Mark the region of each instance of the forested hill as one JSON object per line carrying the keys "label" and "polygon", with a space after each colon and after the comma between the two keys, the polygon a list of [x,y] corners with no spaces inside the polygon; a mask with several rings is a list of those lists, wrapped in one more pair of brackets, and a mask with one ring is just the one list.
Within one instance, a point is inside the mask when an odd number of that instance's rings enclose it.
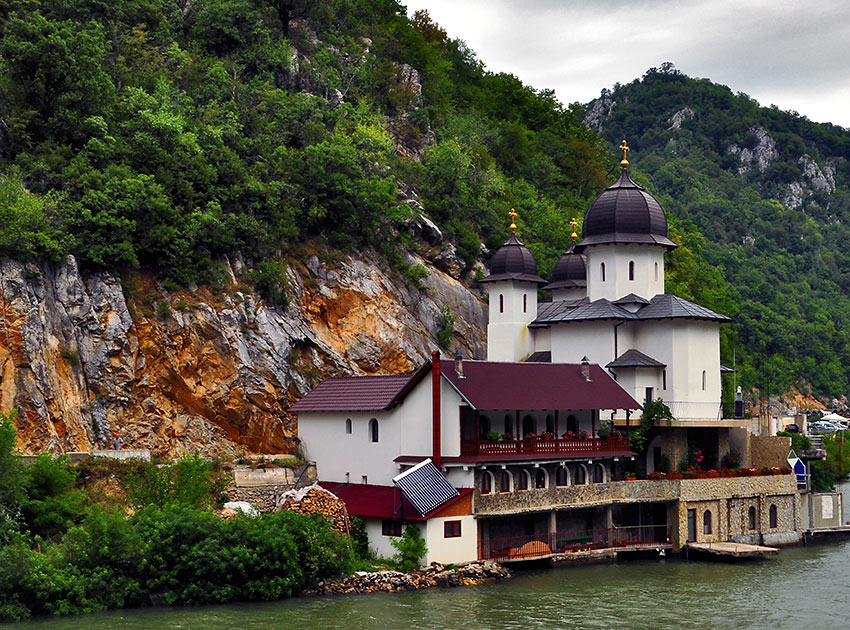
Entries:
{"label": "forested hill", "polygon": [[[406,250],[416,251],[472,287],[477,268],[505,240],[508,209],[519,210],[519,234],[536,255],[544,276],[569,244],[569,219],[579,217],[616,173],[617,155],[604,141],[630,140],[636,177],[658,196],[671,216],[671,233],[681,245],[669,258],[668,289],[738,318],[737,325],[724,327],[723,362],[731,365],[733,347],[744,362],[744,386],[779,391],[810,383],[821,397],[850,391],[844,367],[850,354],[846,333],[850,260],[841,250],[847,204],[847,133],[758,105],[709,82],[691,80],[666,68],[604,96],[585,111],[578,105],[562,106],[549,91],[533,89],[511,75],[491,73],[460,40],[452,40],[423,12],[410,19],[395,0],[13,0],[0,6],[0,258],[44,262],[72,253],[84,270],[151,273],[166,293],[196,283],[229,291],[226,258],[245,259],[239,290],[251,283],[266,301],[287,309],[286,269],[317,251],[331,268],[343,253],[369,251],[418,288],[427,269],[407,263]],[[424,241],[420,211],[436,223],[446,238],[437,257]]]}
{"label": "forested hill", "polygon": [[379,247],[389,262],[399,264],[396,243],[405,241],[404,222],[418,204],[396,202],[411,195],[455,243],[467,271],[475,264],[482,242],[492,249],[505,239],[505,215],[512,205],[521,210],[525,233],[549,268],[567,244],[566,222],[605,184],[604,157],[596,136],[581,125],[581,108],[563,108],[549,92],[534,91],[512,76],[488,73],[461,41],[453,41],[423,13],[409,21],[403,6],[392,0],[115,0],[12,0],[1,14],[0,156],[4,179],[2,237],[3,253],[21,258],[72,252],[89,268],[151,267],[173,282],[217,282],[219,257],[239,251],[265,265],[267,283],[273,283],[273,257],[295,253],[298,242],[320,238],[331,248]]}
{"label": "forested hill", "polygon": [[[850,391],[850,147],[850,131],[834,125],[814,123],[795,113],[761,106],[745,94],[733,94],[727,87],[682,75],[668,63],[650,70],[639,80],[604,93],[587,107],[587,123],[613,146],[627,138],[632,151],[629,156],[637,179],[651,190],[682,231],[698,228],[690,247],[721,271],[729,285],[704,290],[691,281],[699,300],[736,318],[722,361],[732,361],[731,348],[735,346],[744,386],[781,392],[810,385],[819,396],[839,396]],[[674,292],[685,294],[687,287],[673,287]]]}

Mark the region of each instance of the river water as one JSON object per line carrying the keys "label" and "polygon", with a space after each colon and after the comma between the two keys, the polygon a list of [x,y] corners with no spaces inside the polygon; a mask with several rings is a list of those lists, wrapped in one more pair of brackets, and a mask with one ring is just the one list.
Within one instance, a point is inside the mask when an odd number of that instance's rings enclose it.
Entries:
{"label": "river water", "polygon": [[619,628],[660,630],[678,628],[747,629],[771,630],[850,627],[850,541],[837,543],[785,548],[776,557],[748,563],[726,564],[666,559],[522,572],[510,580],[474,587],[401,593],[296,599],[273,603],[190,608],[163,608],[118,611],[71,618],[38,619],[11,625],[17,630],[95,630],[224,629],[265,630],[314,628],[356,630],[367,628],[415,630],[486,628],[522,629],[581,628]]}

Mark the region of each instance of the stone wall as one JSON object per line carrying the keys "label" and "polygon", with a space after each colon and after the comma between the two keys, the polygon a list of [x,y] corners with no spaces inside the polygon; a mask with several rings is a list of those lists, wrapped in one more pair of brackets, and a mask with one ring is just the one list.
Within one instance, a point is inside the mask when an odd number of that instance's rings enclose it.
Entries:
{"label": "stone wall", "polygon": [[[681,480],[678,510],[678,522],[673,528],[673,547],[680,548],[688,539],[688,510],[694,510],[696,519],[696,542],[719,542],[729,540],[754,544],[788,544],[800,541],[801,521],[801,508],[794,475],[777,475],[771,476]],[[748,513],[750,505],[756,508],[756,530],[749,530]],[[704,527],[704,514],[707,509],[711,514],[711,533],[706,533]],[[777,514],[776,527],[770,527],[770,508],[775,505]]]}
{"label": "stone wall", "polygon": [[662,452],[669,457],[672,469],[684,464],[687,458],[687,450],[688,446],[687,439],[687,428],[673,427],[665,428],[661,427],[662,447]]}
{"label": "stone wall", "polygon": [[236,466],[233,471],[233,478],[225,490],[226,494],[231,501],[246,501],[262,512],[266,512],[274,510],[281,495],[294,487],[297,481],[298,487],[308,486],[316,481],[317,477],[315,464],[311,463],[305,467],[283,468],[253,469],[249,466]]}
{"label": "stone wall", "polygon": [[[794,475],[700,479],[621,481],[575,486],[551,486],[544,489],[531,489],[523,491],[480,493],[480,470],[474,495],[474,515],[491,517],[631,503],[667,503],[672,505],[671,531],[674,548],[681,548],[688,539],[688,510],[695,510],[697,542],[716,542],[729,540],[762,544],[787,544],[799,541],[802,524],[802,512]],[[756,530],[749,530],[748,513],[750,505],[757,509]],[[777,506],[777,527],[770,527],[769,515],[771,505]],[[707,509],[711,515],[711,532],[705,534],[703,517]]]}
{"label": "stone wall", "polygon": [[474,514],[482,516],[493,516],[544,511],[559,509],[570,509],[608,505],[613,503],[662,502],[675,501],[678,497],[678,481],[659,480],[661,481],[618,481],[577,486],[553,486],[543,489],[534,489],[504,493],[496,492],[482,495],[477,488],[474,497]]}
{"label": "stone wall", "polygon": [[789,452],[791,449],[791,438],[780,436],[768,436],[750,435],[750,455],[752,467],[774,467],[787,468],[788,464],[787,460]]}

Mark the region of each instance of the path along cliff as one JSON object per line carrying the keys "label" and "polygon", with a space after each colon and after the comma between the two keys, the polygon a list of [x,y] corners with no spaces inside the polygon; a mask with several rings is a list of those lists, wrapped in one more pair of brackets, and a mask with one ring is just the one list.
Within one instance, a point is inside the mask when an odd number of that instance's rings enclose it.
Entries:
{"label": "path along cliff", "polygon": [[240,261],[225,263],[230,280],[222,290],[203,289],[168,292],[145,274],[135,274],[131,291],[116,273],[82,273],[73,257],[37,265],[5,260],[0,266],[0,411],[16,408],[19,446],[26,453],[88,450],[108,445],[116,431],[128,448],[147,448],[155,455],[168,457],[187,451],[225,457],[244,452],[276,453],[290,451],[297,447],[295,418],[285,410],[323,378],[335,375],[395,373],[414,369],[438,346],[434,337],[446,305],[454,317],[453,345],[469,357],[483,358],[486,315],[483,299],[460,281],[410,253],[408,263],[422,265],[430,272],[418,290],[373,256],[337,256],[333,263],[310,254],[287,266],[289,305],[285,308],[269,307],[239,277],[246,271]]}

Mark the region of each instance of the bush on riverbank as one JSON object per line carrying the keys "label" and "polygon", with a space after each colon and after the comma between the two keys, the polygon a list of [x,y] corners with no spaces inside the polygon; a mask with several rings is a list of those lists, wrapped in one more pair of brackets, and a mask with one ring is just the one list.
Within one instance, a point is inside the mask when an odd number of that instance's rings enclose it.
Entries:
{"label": "bush on riverbank", "polygon": [[285,512],[267,514],[253,519],[246,516],[222,520],[208,510],[217,487],[215,470],[200,458],[187,457],[154,473],[146,466],[116,478],[130,486],[124,489],[137,509],[134,513],[117,504],[107,508],[93,502],[85,487],[75,488],[77,472],[63,458],[41,457],[32,465],[23,467],[20,456],[14,452],[15,434],[9,418],[0,413],[0,554],[0,621],[23,619],[32,615],[74,614],[154,603],[195,604],[271,600],[288,597],[351,568],[352,554],[347,539],[333,531],[323,517]]}

